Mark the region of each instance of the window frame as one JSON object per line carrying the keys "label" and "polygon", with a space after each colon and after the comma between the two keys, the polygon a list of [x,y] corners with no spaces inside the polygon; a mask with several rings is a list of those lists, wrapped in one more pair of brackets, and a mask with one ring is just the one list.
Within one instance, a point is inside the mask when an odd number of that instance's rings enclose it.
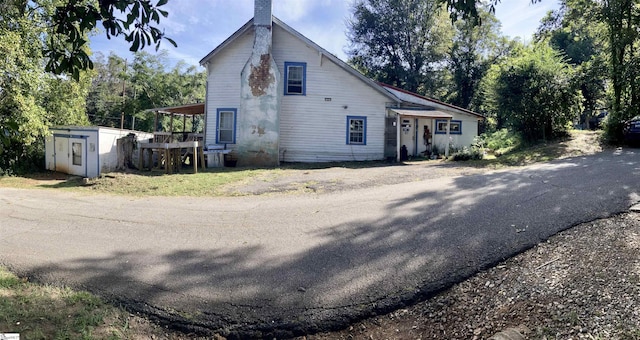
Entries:
{"label": "window frame", "polygon": [[82,147],[83,149],[83,143],[79,142],[72,142],[71,148],[72,158],[72,165],[75,166],[82,166],[83,164],[83,152]]}
{"label": "window frame", "polygon": [[[367,116],[346,116],[346,145],[366,145],[367,139]],[[351,130],[351,120],[361,120],[363,125],[362,132],[362,142],[351,142],[352,133],[357,132]]]}
{"label": "window frame", "polygon": [[[450,134],[453,135],[461,135],[462,133],[462,121],[460,120],[450,120]],[[445,126],[444,129],[440,129],[439,124],[444,122],[445,123],[445,125],[447,121],[448,120],[438,119],[435,122],[435,134],[446,134],[446,124]],[[454,131],[453,128],[454,125],[458,125],[458,130]]]}
{"label": "window frame", "polygon": [[[307,75],[306,77],[307,63],[305,62],[285,62],[284,65],[285,74],[284,77],[284,95],[302,96],[306,96],[306,81]],[[301,93],[293,92],[289,91],[289,67],[301,67],[302,69],[301,89]]]}
{"label": "window frame", "polygon": [[[236,144],[236,138],[237,116],[237,108],[216,108],[216,144]],[[233,126],[231,130],[232,136],[231,141],[221,140],[220,134],[222,130],[220,125],[220,121],[222,113],[228,113],[226,112],[232,113],[233,121]],[[228,130],[227,128],[223,130]]]}

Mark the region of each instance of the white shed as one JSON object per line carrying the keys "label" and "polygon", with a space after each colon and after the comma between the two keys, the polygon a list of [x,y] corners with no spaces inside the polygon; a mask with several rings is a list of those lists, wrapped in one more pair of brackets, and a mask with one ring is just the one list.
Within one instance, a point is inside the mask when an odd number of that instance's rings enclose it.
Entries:
{"label": "white shed", "polygon": [[134,134],[137,141],[153,138],[151,133],[96,126],[59,126],[50,128],[51,134],[45,140],[45,157],[46,169],[84,177],[93,178],[103,173],[114,171],[118,164],[117,140],[130,134]]}

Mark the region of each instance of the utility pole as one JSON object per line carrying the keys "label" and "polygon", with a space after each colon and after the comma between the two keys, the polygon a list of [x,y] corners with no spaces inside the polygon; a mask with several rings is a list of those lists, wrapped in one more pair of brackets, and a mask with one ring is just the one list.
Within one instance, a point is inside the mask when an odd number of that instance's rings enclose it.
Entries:
{"label": "utility pole", "polygon": [[125,59],[124,70],[123,82],[122,95],[122,102],[121,119],[120,130],[124,129],[124,120],[125,116],[124,109],[125,111],[126,89],[126,81],[127,63],[127,59]]}

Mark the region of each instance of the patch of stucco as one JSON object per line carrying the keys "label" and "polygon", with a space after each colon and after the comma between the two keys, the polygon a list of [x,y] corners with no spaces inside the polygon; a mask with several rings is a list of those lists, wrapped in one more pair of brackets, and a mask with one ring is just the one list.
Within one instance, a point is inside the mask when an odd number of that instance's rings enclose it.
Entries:
{"label": "patch of stucco", "polygon": [[271,72],[270,63],[270,54],[264,54],[260,56],[260,62],[258,66],[253,66],[252,64],[249,77],[249,85],[251,89],[253,96],[259,97],[265,95],[267,90],[272,83],[276,80]]}

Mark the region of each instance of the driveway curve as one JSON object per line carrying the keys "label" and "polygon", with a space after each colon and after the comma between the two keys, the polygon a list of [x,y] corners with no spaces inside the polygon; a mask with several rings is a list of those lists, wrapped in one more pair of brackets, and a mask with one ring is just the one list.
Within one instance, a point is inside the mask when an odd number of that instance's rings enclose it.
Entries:
{"label": "driveway curve", "polygon": [[504,259],[529,248],[556,233],[577,224],[625,211],[640,200],[640,152],[636,150],[611,150],[599,154],[502,171],[434,179],[321,194],[256,196],[220,198],[138,198],[41,190],[0,189],[0,262],[19,274],[41,281],[86,289],[183,330],[234,337],[285,337],[335,329],[376,313],[385,312],[425,298]]}

